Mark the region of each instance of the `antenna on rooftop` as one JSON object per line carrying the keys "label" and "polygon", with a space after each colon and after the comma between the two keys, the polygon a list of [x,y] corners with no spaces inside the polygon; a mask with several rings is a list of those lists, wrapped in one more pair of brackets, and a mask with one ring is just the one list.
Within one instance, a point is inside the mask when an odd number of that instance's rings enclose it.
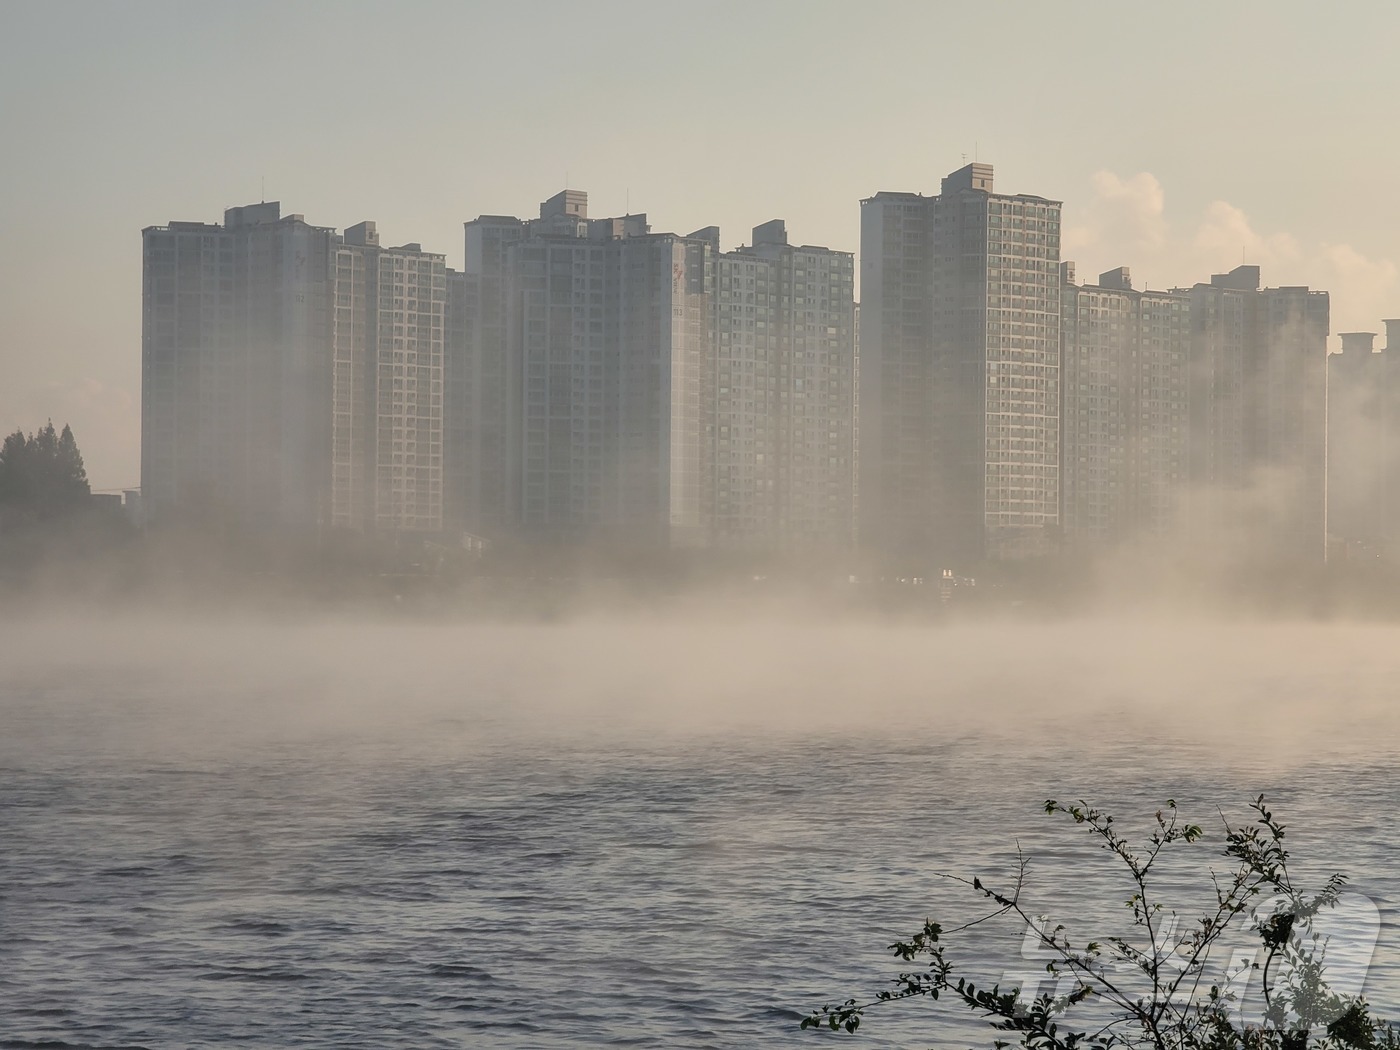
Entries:
{"label": "antenna on rooftop", "polygon": [[266,203],[265,175],[261,176],[261,202]]}

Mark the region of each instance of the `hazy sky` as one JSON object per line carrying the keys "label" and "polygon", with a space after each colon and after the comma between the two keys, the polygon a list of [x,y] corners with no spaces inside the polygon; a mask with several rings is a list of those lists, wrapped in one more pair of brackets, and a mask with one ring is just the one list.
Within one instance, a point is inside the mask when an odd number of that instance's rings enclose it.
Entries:
{"label": "hazy sky", "polygon": [[1195,282],[1246,259],[1263,265],[1266,284],[1311,284],[1333,292],[1333,331],[1379,329],[1379,318],[1400,312],[1397,110],[1400,106],[1400,4],[1358,3],[1328,10],[1311,3],[964,3],[784,0],[543,3],[86,2],[0,0],[0,124],[4,145],[0,207],[0,429],[71,421],[98,489],[139,481],[140,228],[176,219],[218,221],[225,207],[268,198],[322,226],[376,219],[386,244],[416,240],[460,266],[463,221],[484,212],[527,214],[564,185],[589,191],[593,215],[645,210],[655,229],[683,232],[718,223],[728,246],[745,241],[753,224],[783,216],[795,241],[858,250],[858,199],[882,189],[936,192],[940,176],[974,157],[995,164],[998,189],[1065,200],[1065,258],[1077,260],[1081,279],[1124,263],[1154,288]]}

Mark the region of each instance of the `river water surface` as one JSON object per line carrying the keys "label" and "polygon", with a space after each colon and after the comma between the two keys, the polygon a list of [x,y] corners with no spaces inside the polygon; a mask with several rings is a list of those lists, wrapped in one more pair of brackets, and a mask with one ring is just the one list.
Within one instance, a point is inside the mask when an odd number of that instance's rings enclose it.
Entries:
{"label": "river water surface", "polygon": [[[337,624],[50,624],[17,629],[0,671],[0,1047],[558,1047],[600,1045],[699,1047],[972,1045],[956,1014],[923,1002],[872,1013],[858,1038],[797,1031],[800,1016],[823,1002],[874,992],[898,969],[883,948],[930,916],[974,917],[979,903],[937,872],[1012,879],[1019,849],[1031,857],[1026,890],[1060,921],[1090,924],[1119,915],[1126,884],[1079,832],[1041,812],[1046,797],[1099,800],[1131,823],[1172,798],[1215,837],[1190,849],[1194,869],[1218,853],[1218,806],[1243,819],[1247,799],[1264,791],[1287,823],[1301,876],[1344,870],[1385,922],[1365,987],[1382,1014],[1400,1014],[1392,905],[1396,898],[1396,633],[1384,628],[1125,625],[924,627],[708,619],[510,627]],[[967,935],[968,972],[995,980],[1026,970],[1019,928]],[[1171,903],[1196,911],[1185,874]]]}

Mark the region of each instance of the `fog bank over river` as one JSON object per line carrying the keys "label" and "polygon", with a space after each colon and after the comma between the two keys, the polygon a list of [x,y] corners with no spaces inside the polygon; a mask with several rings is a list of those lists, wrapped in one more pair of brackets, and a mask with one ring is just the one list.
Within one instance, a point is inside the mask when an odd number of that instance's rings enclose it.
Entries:
{"label": "fog bank over river", "polygon": [[[695,735],[904,737],[912,733],[944,739],[967,734],[1012,738],[1025,747],[1123,741],[1170,743],[1226,752],[1232,761],[1284,757],[1302,761],[1331,749],[1393,752],[1400,743],[1400,628],[1386,625],[1105,618],[1046,623],[1002,619],[939,624],[823,619],[806,615],[695,610],[534,623],[496,624],[397,621],[131,617],[13,620],[5,624],[0,699],[11,717],[33,716],[29,729],[56,745],[99,735],[104,746],[163,755],[242,747],[260,740],[356,739],[471,749],[515,738],[642,738]],[[64,719],[68,699],[97,693],[104,701],[72,723]],[[17,745],[32,757],[35,741],[13,731],[0,738],[0,754]]]}

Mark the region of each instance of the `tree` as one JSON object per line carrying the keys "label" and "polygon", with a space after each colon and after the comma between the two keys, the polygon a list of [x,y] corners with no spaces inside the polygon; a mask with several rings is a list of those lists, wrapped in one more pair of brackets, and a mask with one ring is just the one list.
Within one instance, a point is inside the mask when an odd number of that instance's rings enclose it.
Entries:
{"label": "tree", "polygon": [[[1167,801],[1145,843],[1135,845],[1118,832],[1112,816],[1081,801],[1073,806],[1047,800],[1045,810],[1083,827],[1127,870],[1132,935],[1083,940],[1029,912],[1021,899],[1027,864],[1022,856],[1015,885],[1008,893],[994,890],[978,879],[953,878],[993,905],[989,913],[952,931],[931,920],[909,940],[890,946],[895,957],[922,967],[900,975],[871,1001],[826,1005],[804,1019],[800,1027],[855,1031],[869,1008],[909,998],[951,999],[984,1018],[998,1034],[994,1047],[1020,1046],[1048,1050],[1147,1048],[1154,1050],[1303,1050],[1307,1047],[1370,1050],[1400,1047],[1398,1030],[1372,1017],[1364,998],[1333,992],[1324,980],[1326,944],[1319,938],[1314,920],[1338,903],[1346,878],[1335,874],[1317,894],[1304,893],[1293,884],[1283,843],[1285,830],[1260,797],[1251,804],[1255,821],[1235,828],[1222,816],[1225,854],[1233,870],[1209,873],[1213,899],[1197,922],[1178,935],[1175,914],[1159,901],[1155,876],[1168,851],[1203,839],[1203,827],[1179,820],[1175,802]],[[956,973],[948,954],[949,936],[998,916],[1023,921],[1049,959],[1046,972],[1057,978],[1056,992],[1023,999],[1019,988],[980,987]],[[1229,977],[1258,978],[1257,1010],[1251,1015],[1233,981],[1209,980],[1211,952],[1221,950],[1230,931],[1251,933],[1260,943],[1243,968]]]}
{"label": "tree", "polygon": [[67,515],[88,505],[90,489],[81,455],[70,427],[65,425],[60,435],[51,422],[27,438],[21,429],[7,436],[0,447],[0,513],[6,521],[45,521]]}

